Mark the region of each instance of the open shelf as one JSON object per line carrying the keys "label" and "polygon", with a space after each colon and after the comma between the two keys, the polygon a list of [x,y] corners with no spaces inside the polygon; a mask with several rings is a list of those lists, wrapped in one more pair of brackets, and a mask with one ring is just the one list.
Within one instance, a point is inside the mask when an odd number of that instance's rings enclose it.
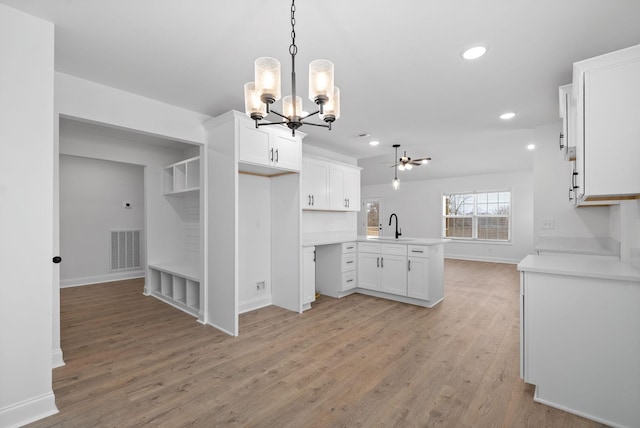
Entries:
{"label": "open shelf", "polygon": [[163,190],[165,195],[178,194],[188,192],[199,191],[200,187],[200,156],[191,158],[166,166],[163,171]]}
{"label": "open shelf", "polygon": [[149,286],[150,294],[171,305],[202,320],[202,312],[200,302],[200,295],[201,291],[198,266],[188,262],[174,262],[170,263],[148,264],[148,278],[150,282]]}

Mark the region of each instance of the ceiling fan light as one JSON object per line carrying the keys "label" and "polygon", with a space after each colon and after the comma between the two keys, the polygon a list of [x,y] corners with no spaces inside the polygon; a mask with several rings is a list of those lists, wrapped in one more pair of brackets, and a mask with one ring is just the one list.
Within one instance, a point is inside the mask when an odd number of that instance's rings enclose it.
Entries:
{"label": "ceiling fan light", "polygon": [[424,159],[420,162],[423,164],[427,164],[429,161],[428,159]]}
{"label": "ceiling fan light", "polygon": [[326,103],[323,107],[323,114],[320,114],[320,118],[327,122],[332,122],[336,120],[340,117],[340,91],[338,87],[334,87],[331,95]]}
{"label": "ceiling fan light", "polygon": [[405,165],[401,163],[401,165],[400,163],[397,167],[398,170],[403,171],[405,170]]}
{"label": "ceiling fan light", "polygon": [[472,60],[477,59],[484,55],[487,51],[487,47],[483,45],[478,45],[470,48],[466,50],[462,53],[462,57],[467,60]]}
{"label": "ceiling fan light", "polygon": [[280,63],[277,59],[269,57],[261,57],[255,60],[255,90],[260,96],[262,102],[270,104],[280,99],[281,97],[281,88]]}
{"label": "ceiling fan light", "polygon": [[411,170],[413,167],[414,166],[410,163],[407,163],[405,166],[406,170]]}
{"label": "ceiling fan light", "polygon": [[245,113],[250,117],[255,120],[256,119],[260,120],[266,116],[266,104],[262,103],[259,94],[255,90],[255,82],[247,82],[244,86],[245,109]]}
{"label": "ceiling fan light", "polygon": [[302,99],[296,95],[295,104],[294,106],[292,95],[287,96],[283,97],[283,113],[287,118],[300,117],[302,110]]}
{"label": "ceiling fan light", "polygon": [[325,60],[314,60],[309,65],[309,99],[317,104],[322,105],[326,104],[334,90],[334,65],[331,61]]}

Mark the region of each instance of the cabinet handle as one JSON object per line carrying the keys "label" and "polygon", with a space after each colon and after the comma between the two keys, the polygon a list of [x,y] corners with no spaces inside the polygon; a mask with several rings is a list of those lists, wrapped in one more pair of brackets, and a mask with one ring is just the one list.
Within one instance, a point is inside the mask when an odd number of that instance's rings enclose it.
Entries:
{"label": "cabinet handle", "polygon": [[424,253],[424,251],[422,250],[418,250],[412,249],[411,252],[416,253]]}
{"label": "cabinet handle", "polygon": [[315,264],[316,260],[316,251],[314,248],[313,257],[313,261]]}
{"label": "cabinet handle", "polygon": [[580,187],[576,185],[575,179],[578,174],[578,172],[577,171],[573,171],[572,175],[572,179],[571,180],[573,189],[577,189]]}
{"label": "cabinet handle", "polygon": [[381,258],[377,257],[377,268],[381,267],[380,266],[380,259]]}
{"label": "cabinet handle", "polygon": [[277,148],[275,151],[275,162],[278,163],[279,161],[279,151]]}
{"label": "cabinet handle", "polygon": [[348,197],[347,199],[347,208],[351,207],[350,206],[350,201]]}
{"label": "cabinet handle", "polygon": [[408,271],[411,271],[411,262],[412,261],[408,260]]}
{"label": "cabinet handle", "polygon": [[311,206],[311,195],[308,195],[308,206]]}
{"label": "cabinet handle", "polygon": [[382,268],[384,267],[383,262],[383,261],[384,260],[382,256],[380,259],[380,267]]}
{"label": "cabinet handle", "polygon": [[354,246],[347,246],[349,247],[345,247],[348,249],[354,249]]}
{"label": "cabinet handle", "polygon": [[569,188],[569,201],[572,201],[573,199],[572,195],[573,189],[571,188]]}
{"label": "cabinet handle", "polygon": [[350,279],[345,282],[349,283],[355,281],[352,279]]}
{"label": "cabinet handle", "polygon": [[351,264],[355,261],[351,260],[346,262],[347,264]]}
{"label": "cabinet handle", "polygon": [[312,200],[312,206],[316,205],[315,204],[315,202],[314,195],[311,196]]}
{"label": "cabinet handle", "polygon": [[274,152],[273,148],[271,149],[270,150],[270,161],[273,162],[274,158]]}
{"label": "cabinet handle", "polygon": [[559,147],[561,150],[565,148],[564,139],[564,134],[561,132],[559,136]]}

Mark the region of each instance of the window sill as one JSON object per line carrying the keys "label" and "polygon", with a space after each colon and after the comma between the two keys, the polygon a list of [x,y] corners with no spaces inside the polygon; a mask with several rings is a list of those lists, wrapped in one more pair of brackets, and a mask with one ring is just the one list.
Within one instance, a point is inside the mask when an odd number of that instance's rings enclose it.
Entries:
{"label": "window sill", "polygon": [[450,240],[450,243],[458,243],[481,244],[485,244],[506,245],[512,245],[512,242],[509,240],[493,240],[471,239],[460,238],[448,237],[444,237],[442,238]]}

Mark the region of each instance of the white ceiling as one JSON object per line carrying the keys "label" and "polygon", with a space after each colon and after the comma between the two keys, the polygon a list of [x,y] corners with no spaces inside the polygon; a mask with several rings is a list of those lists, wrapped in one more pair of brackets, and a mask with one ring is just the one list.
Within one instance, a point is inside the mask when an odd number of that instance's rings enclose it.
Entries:
{"label": "white ceiling", "polygon": [[[307,95],[307,64],[315,58],[332,59],[336,68],[336,85],[341,88],[342,116],[331,131],[304,126],[305,142],[359,158],[364,169],[363,184],[390,180],[387,166],[377,167],[384,175],[376,174],[374,166],[393,159],[392,144],[401,144],[411,157],[433,156],[433,162],[404,175],[406,180],[514,169],[531,168],[531,153],[525,149],[533,127],[558,121],[557,86],[570,82],[573,62],[640,43],[640,0],[396,0],[309,0],[296,3],[297,66],[298,94]],[[208,0],[4,0],[0,2],[56,23],[56,70],[214,116],[232,109],[243,110],[243,84],[253,79],[253,60],[263,55],[279,58],[283,68],[283,94],[289,93],[290,2],[286,0],[249,0],[224,2]],[[487,42],[490,51],[481,59],[470,62],[460,59],[460,51],[477,42]],[[364,131],[382,142],[377,148],[369,147],[368,139],[356,137]],[[498,115],[511,109],[519,114],[509,122],[498,120]],[[312,109],[311,102],[305,99],[306,109]]]}

